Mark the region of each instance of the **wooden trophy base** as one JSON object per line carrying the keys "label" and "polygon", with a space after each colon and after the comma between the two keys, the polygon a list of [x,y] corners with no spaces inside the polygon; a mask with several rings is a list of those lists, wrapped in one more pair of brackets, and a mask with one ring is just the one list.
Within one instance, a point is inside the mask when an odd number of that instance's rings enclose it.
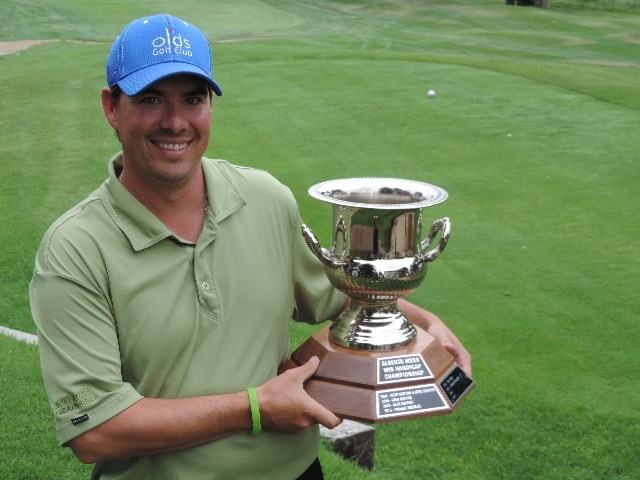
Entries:
{"label": "wooden trophy base", "polygon": [[370,423],[381,423],[449,413],[458,407],[464,397],[474,388],[475,384],[455,362],[453,358],[436,339],[417,326],[417,337],[408,346],[389,351],[370,351],[353,349],[340,346],[330,340],[329,325],[311,337],[292,354],[292,358],[300,366],[314,356],[319,356],[320,364],[316,373],[304,386],[310,396],[341,418]]}

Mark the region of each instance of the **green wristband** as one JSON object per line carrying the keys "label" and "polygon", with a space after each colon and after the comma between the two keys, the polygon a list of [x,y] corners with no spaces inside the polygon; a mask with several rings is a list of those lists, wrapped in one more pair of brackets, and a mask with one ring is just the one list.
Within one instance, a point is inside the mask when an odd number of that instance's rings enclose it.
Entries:
{"label": "green wristband", "polygon": [[252,419],[253,427],[252,433],[255,435],[260,433],[262,428],[261,425],[260,410],[258,398],[256,390],[254,387],[248,387],[247,391],[249,398],[251,410]]}

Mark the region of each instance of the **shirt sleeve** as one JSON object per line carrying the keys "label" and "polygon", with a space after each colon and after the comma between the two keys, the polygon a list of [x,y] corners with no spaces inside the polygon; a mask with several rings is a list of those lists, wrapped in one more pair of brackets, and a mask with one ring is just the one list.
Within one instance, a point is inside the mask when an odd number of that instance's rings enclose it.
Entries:
{"label": "shirt sleeve", "polygon": [[302,235],[302,222],[297,212],[295,225],[293,229],[293,268],[296,309],[294,313],[294,319],[308,323],[319,323],[337,316],[345,304],[347,296],[335,288],[329,281],[324,269],[324,265],[315,256],[308,247]]}
{"label": "shirt sleeve", "polygon": [[112,314],[109,301],[95,283],[88,281],[89,273],[74,272],[83,264],[77,258],[71,259],[65,251],[56,253],[49,246],[45,251],[41,248],[36,263],[36,269],[30,285],[30,298],[32,314],[38,330],[40,356],[45,386],[55,419],[58,436],[61,444],[65,444],[70,440],[106,421],[140,400],[142,396],[129,384],[122,380],[116,321]]}

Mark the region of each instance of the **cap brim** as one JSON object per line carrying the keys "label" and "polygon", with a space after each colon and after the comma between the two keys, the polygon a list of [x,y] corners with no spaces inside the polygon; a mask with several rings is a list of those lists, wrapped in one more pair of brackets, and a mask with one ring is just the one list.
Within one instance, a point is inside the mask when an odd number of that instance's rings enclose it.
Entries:
{"label": "cap brim", "polygon": [[118,81],[117,84],[127,96],[133,96],[142,92],[154,84],[170,76],[181,74],[194,75],[204,79],[209,83],[217,96],[221,96],[222,92],[221,88],[213,78],[197,66],[187,63],[173,61],[164,63],[156,64],[139,70]]}

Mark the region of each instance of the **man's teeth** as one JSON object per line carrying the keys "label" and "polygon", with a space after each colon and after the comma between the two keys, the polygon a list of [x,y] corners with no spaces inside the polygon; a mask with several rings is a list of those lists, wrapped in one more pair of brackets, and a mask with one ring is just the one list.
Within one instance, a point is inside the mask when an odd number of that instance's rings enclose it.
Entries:
{"label": "man's teeth", "polygon": [[164,143],[157,143],[158,146],[164,149],[172,150],[175,151],[179,150],[184,149],[187,147],[187,143],[178,144]]}

